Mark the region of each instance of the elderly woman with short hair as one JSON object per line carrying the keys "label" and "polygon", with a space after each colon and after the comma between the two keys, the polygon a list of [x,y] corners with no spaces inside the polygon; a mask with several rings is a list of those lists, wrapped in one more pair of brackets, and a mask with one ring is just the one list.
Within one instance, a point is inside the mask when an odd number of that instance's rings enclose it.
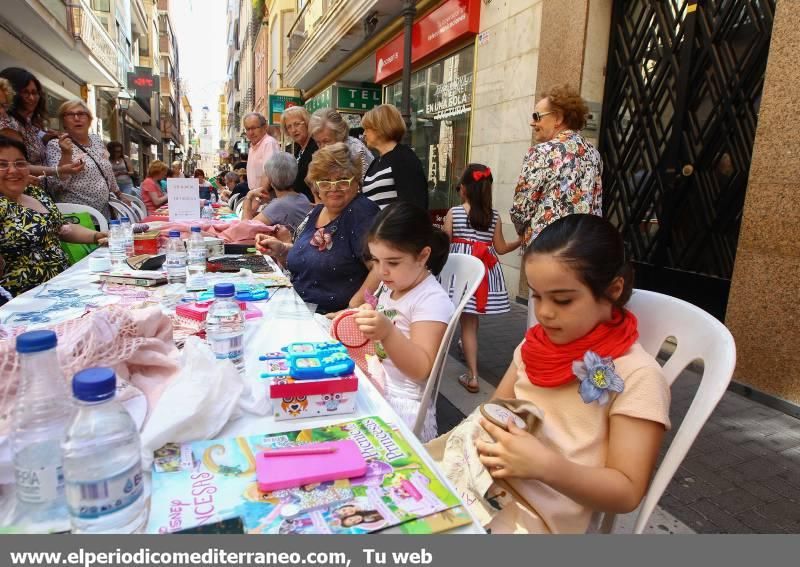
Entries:
{"label": "elderly woman with short hair", "polygon": [[360,176],[360,183],[364,178],[367,171],[374,159],[373,155],[361,141],[348,135],[349,131],[349,125],[339,113],[329,108],[323,108],[314,112],[309,123],[310,134],[320,148],[339,142],[345,143],[361,167]]}
{"label": "elderly woman with short hair", "polygon": [[[109,154],[100,136],[89,131],[93,116],[91,111],[82,99],[73,99],[62,104],[57,112],[68,135],[68,140],[53,139],[47,145],[47,153],[46,162],[48,166],[63,166],[77,161],[83,163],[84,169],[79,173],[61,178],[61,184],[56,195],[56,202],[72,203],[90,206],[101,212],[107,219],[111,218],[109,203],[111,193],[121,200],[125,198],[117,183],[112,164],[109,159]],[[65,146],[72,151],[65,151]]]}
{"label": "elderly woman with short hair", "polygon": [[250,192],[245,198],[242,211],[242,220],[256,219],[268,225],[278,224],[283,225],[294,231],[300,223],[307,215],[312,206],[307,197],[294,191],[293,186],[297,173],[298,166],[294,157],[286,152],[276,152],[267,161],[264,166],[264,172],[269,181],[271,188],[275,193],[275,197],[258,213],[259,196],[258,192]]}
{"label": "elderly woman with short hair", "polygon": [[297,230],[293,242],[288,238],[284,240],[266,235],[256,235],[256,245],[259,250],[283,261],[291,273],[294,288],[305,302],[317,305],[317,312],[324,314],[336,312],[349,306],[356,307],[364,304],[364,288],[374,289],[378,282],[369,280],[370,271],[364,256],[366,235],[379,211],[378,206],[360,193],[360,166],[345,143],[335,143],[319,149],[311,160],[308,177],[318,193],[321,203],[316,205]]}
{"label": "elderly woman with short hair", "polygon": [[311,116],[305,108],[300,106],[286,108],[281,117],[281,124],[285,132],[293,141],[285,147],[286,152],[293,154],[297,161],[297,175],[293,185],[295,191],[306,196],[311,202],[315,199],[305,180],[308,172],[308,168],[314,153],[319,147],[310,134],[309,125]]}

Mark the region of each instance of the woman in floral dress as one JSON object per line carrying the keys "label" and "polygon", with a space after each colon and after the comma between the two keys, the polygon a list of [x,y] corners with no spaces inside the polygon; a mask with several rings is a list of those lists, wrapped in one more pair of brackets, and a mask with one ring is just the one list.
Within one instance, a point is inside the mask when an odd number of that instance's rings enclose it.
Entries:
{"label": "woman in floral dress", "polygon": [[553,88],[536,103],[531,122],[536,143],[531,147],[524,160],[521,173],[517,183],[510,215],[518,234],[523,236],[525,244],[536,238],[547,225],[564,216],[575,213],[602,215],[602,162],[599,152],[583,136],[579,130],[585,127],[588,108],[581,96],[571,87],[565,85]]}

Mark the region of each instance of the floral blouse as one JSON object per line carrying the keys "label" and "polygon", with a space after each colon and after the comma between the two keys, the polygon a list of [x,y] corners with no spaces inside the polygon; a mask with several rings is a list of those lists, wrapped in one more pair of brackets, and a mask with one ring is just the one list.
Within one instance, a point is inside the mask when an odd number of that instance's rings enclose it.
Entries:
{"label": "floral blouse", "polygon": [[0,255],[5,259],[5,270],[0,276],[0,285],[15,296],[47,281],[69,267],[68,260],[60,245],[59,233],[64,223],[64,219],[54,203],[42,188],[30,185],[24,192],[42,203],[48,212],[42,213],[12,201],[0,194]]}
{"label": "floral blouse", "polygon": [[575,213],[602,215],[602,160],[599,153],[578,131],[564,130],[550,141],[534,145],[525,157],[519,179],[516,186],[510,216],[518,233],[523,234],[526,244],[536,237],[546,226],[563,216]]}
{"label": "floral blouse", "polygon": [[[92,132],[89,136],[91,142],[89,146],[84,146],[90,156],[73,143],[73,161],[83,159],[84,169],[79,173],[68,177],[62,180],[62,189],[57,196],[57,202],[71,203],[86,205],[94,208],[101,212],[107,219],[111,219],[109,201],[111,191],[117,194],[119,190],[109,155],[101,138]],[[47,165],[51,167],[57,166],[61,158],[61,149],[57,140],[51,140],[47,146]]]}

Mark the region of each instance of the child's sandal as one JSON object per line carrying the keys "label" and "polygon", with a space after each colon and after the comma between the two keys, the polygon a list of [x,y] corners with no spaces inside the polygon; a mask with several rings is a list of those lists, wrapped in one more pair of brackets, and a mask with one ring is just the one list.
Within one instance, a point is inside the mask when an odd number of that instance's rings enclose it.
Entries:
{"label": "child's sandal", "polygon": [[470,393],[479,393],[479,388],[478,381],[477,377],[473,376],[467,373],[461,375],[458,379],[458,383]]}

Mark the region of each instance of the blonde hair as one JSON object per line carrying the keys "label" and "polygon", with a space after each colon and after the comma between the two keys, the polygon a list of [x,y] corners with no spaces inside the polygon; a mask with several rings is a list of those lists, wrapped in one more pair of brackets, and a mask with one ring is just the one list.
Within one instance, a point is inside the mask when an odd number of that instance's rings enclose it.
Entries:
{"label": "blonde hair", "polygon": [[88,113],[90,120],[94,120],[94,116],[92,112],[84,100],[75,98],[67,101],[61,104],[57,112],[59,119],[63,121],[64,114],[74,108],[79,107]]}
{"label": "blonde hair", "polygon": [[337,142],[343,142],[347,139],[349,132],[349,126],[340,113],[330,108],[324,108],[316,111],[312,114],[309,123],[309,132],[312,137],[316,136],[321,130],[330,129],[333,134]]}
{"label": "blonde hair", "polygon": [[163,161],[159,160],[155,160],[150,163],[148,170],[148,177],[154,177],[169,171],[168,166]]}
{"label": "blonde hair", "polygon": [[360,185],[361,181],[361,165],[354,160],[347,144],[338,142],[319,149],[315,152],[309,165],[307,180],[310,180],[316,188],[316,181],[328,180],[333,172],[337,171],[341,171],[346,175],[353,177],[355,182]]}
{"label": "blonde hair", "polygon": [[305,108],[301,106],[294,106],[288,108],[282,113],[280,122],[283,128],[284,132],[288,133],[286,129],[286,124],[289,118],[293,115],[299,115],[308,128],[311,116]]}
{"label": "blonde hair", "polygon": [[380,137],[388,141],[401,142],[406,131],[406,126],[400,112],[394,105],[388,104],[381,104],[368,111],[362,118],[362,127],[371,129],[376,131]]}
{"label": "blonde hair", "polygon": [[10,81],[6,78],[0,77],[0,90],[2,90],[5,95],[6,99],[8,105],[12,105],[15,94],[15,92]]}

